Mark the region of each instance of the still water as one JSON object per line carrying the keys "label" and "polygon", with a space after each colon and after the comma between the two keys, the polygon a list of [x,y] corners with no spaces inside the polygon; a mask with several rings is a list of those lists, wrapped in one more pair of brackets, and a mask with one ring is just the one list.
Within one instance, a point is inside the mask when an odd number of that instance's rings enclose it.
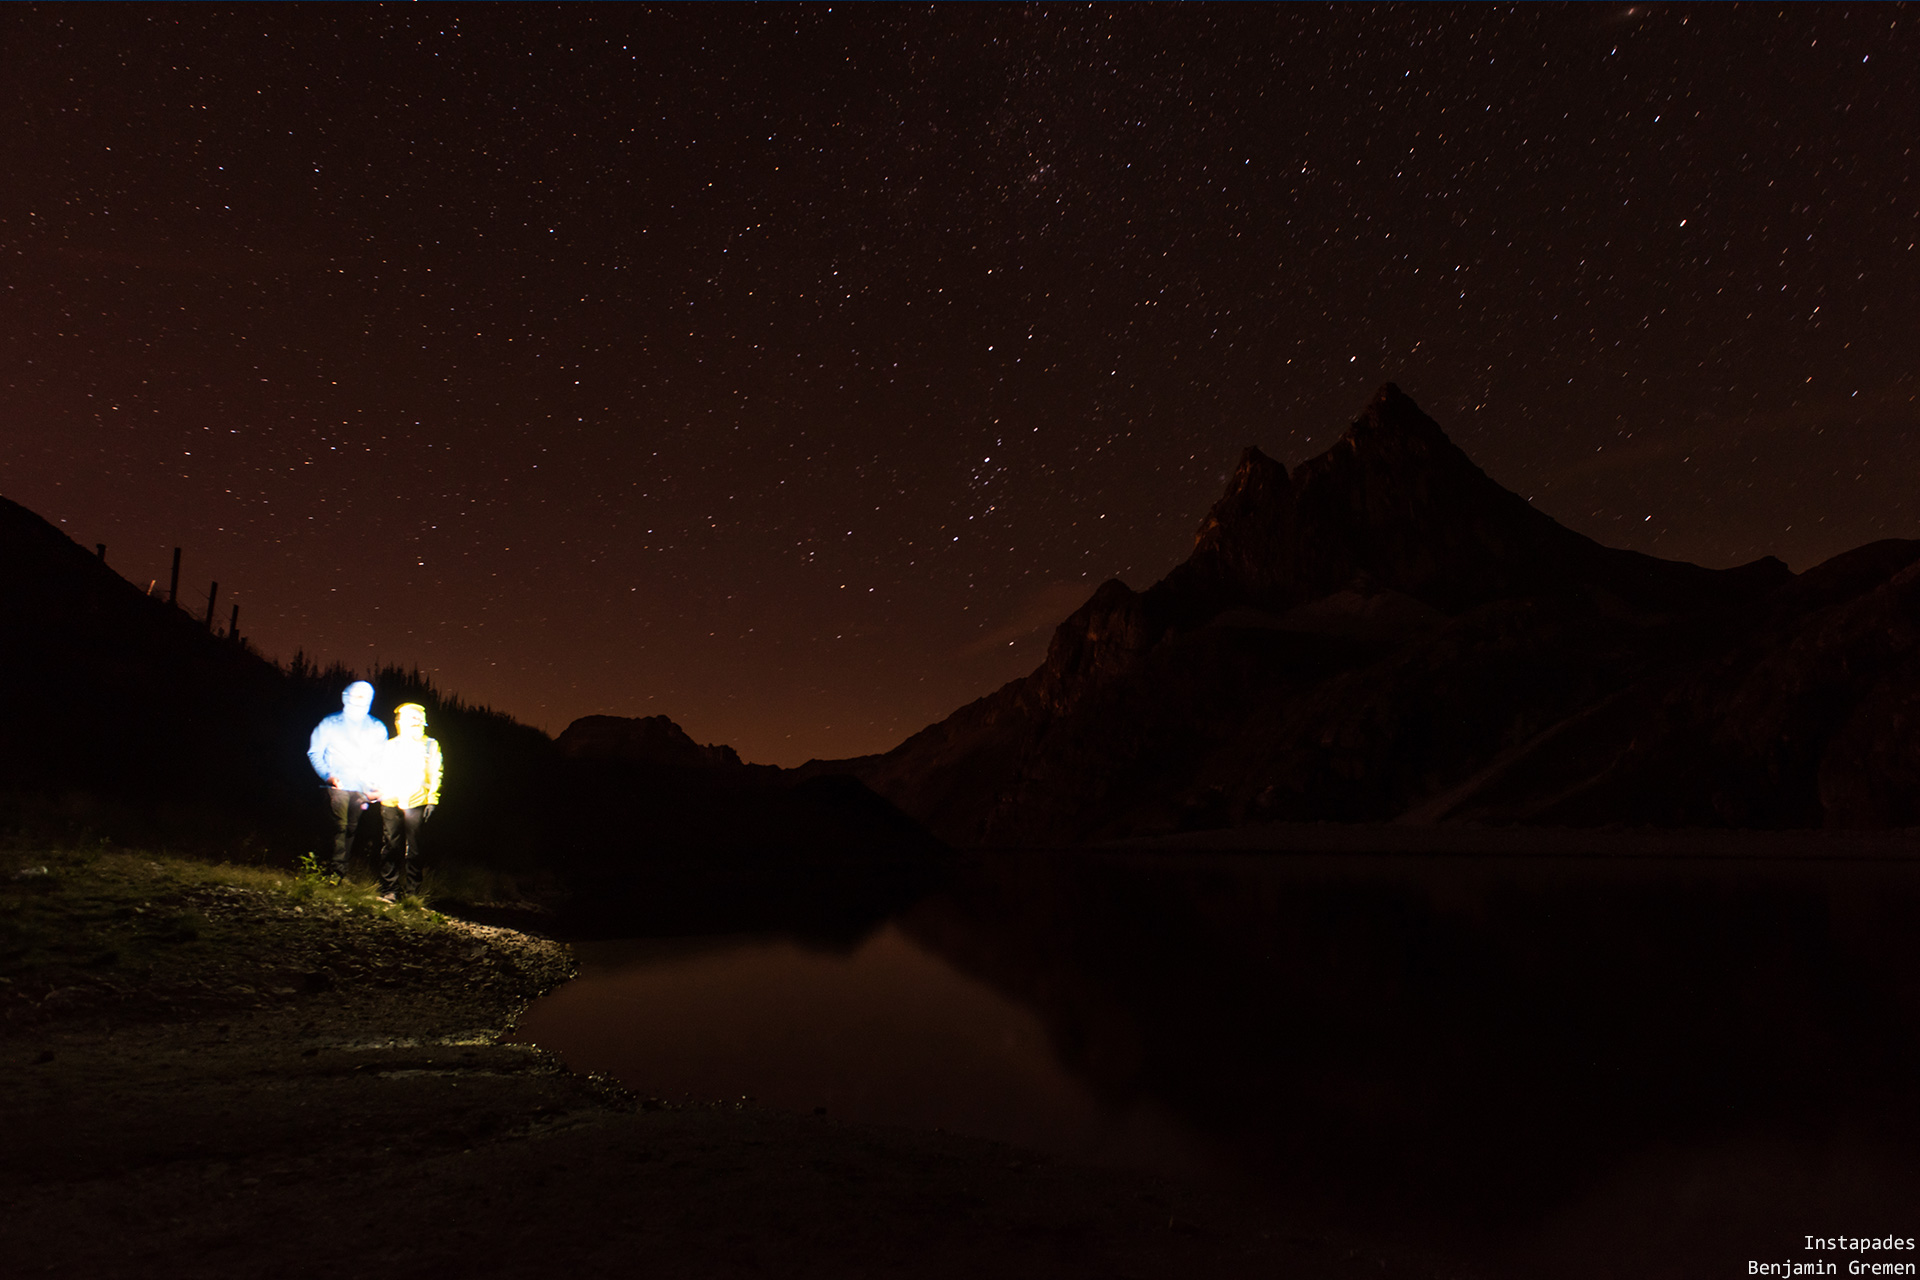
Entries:
{"label": "still water", "polygon": [[553,1049],[577,1069],[609,1072],[643,1095],[704,1100],[750,1098],[764,1106],[979,1135],[1086,1161],[1176,1172],[1303,1204],[1356,1227],[1551,1265],[1554,1274],[1611,1273],[1686,1274],[1790,1255],[1806,1233],[1920,1233],[1920,863],[1913,860],[1319,856],[1011,853],[970,858],[916,900],[876,905],[863,934],[810,943],[805,919],[783,934],[582,944],[582,975],[528,1010],[519,1035]]}
{"label": "still water", "polygon": [[556,1050],[576,1069],[603,1071],[652,1096],[703,1101],[751,1099],[760,1106],[988,1137],[1085,1160],[1153,1167],[1199,1168],[1182,1127],[1146,1102],[1105,1107],[1062,1065],[1040,1016],[924,948],[890,920],[849,951],[830,951],[789,941],[739,937],[672,945],[641,941],[580,944],[582,976],[529,1009],[517,1035]]}

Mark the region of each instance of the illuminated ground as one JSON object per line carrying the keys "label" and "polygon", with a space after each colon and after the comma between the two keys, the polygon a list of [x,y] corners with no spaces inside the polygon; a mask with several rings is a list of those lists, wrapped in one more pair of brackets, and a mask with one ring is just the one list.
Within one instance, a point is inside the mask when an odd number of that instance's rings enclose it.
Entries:
{"label": "illuminated ground", "polygon": [[308,888],[288,877],[139,855],[1,854],[0,993],[8,1017],[0,1034],[0,1251],[14,1274],[109,1276],[397,1276],[565,1274],[576,1276],[1435,1276],[1478,1272],[1326,1235],[1272,1212],[1146,1175],[1084,1169],[953,1135],[877,1129],[729,1104],[663,1107],[564,1071],[538,1050],[494,1043],[526,1001],[569,971],[566,949],[545,940]]}

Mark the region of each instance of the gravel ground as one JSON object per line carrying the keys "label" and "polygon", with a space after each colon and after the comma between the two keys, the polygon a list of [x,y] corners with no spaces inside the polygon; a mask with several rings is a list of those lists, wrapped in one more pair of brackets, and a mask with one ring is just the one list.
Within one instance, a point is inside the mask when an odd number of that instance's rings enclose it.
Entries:
{"label": "gravel ground", "polygon": [[3,853],[0,869],[0,1272],[94,1277],[251,1276],[927,1276],[931,1277],[1466,1276],[1477,1270],[1322,1234],[1274,1209],[1150,1175],[1076,1167],[992,1143],[728,1105],[669,1106],[569,1072],[539,1048],[500,1042],[524,1004],[572,973],[571,955],[558,942],[273,873],[136,854]]}

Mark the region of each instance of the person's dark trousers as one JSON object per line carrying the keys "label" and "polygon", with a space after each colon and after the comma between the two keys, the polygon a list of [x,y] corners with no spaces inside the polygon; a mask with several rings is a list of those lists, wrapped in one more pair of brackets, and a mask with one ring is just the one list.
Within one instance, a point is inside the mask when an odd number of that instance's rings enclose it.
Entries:
{"label": "person's dark trousers", "polygon": [[329,787],[327,791],[334,822],[335,831],[331,867],[332,873],[344,877],[347,872],[349,858],[361,818],[366,808],[366,797],[362,792]]}
{"label": "person's dark trousers", "polygon": [[380,887],[383,892],[417,894],[422,882],[422,867],[418,836],[428,807],[402,808],[382,805],[381,810],[385,838],[380,875]]}

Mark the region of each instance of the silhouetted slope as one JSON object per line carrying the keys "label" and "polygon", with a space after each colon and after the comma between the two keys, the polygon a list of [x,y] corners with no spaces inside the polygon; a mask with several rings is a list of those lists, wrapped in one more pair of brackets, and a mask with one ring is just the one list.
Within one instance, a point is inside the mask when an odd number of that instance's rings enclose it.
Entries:
{"label": "silhouetted slope", "polygon": [[1915,543],[1875,543],[1795,578],[1775,558],[1718,571],[1605,547],[1564,528],[1488,478],[1397,388],[1387,385],[1335,446],[1291,472],[1251,448],[1199,529],[1190,558],[1142,593],[1110,580],[1056,630],[1042,666],[879,756],[807,765],[813,773],[852,772],[945,838],[961,844],[1066,843],[1267,820],[1447,820],[1871,827],[1920,822],[1920,669],[1913,652],[1920,625]]}
{"label": "silhouetted slope", "polygon": [[8,685],[6,712],[0,719],[0,770],[11,788],[72,790],[148,804],[192,808],[220,800],[250,811],[284,802],[299,772],[286,764],[277,718],[291,712],[286,675],[245,648],[214,637],[205,626],[161,600],[148,597],[45,521],[11,501],[0,499],[0,654]]}
{"label": "silhouetted slope", "polygon": [[666,716],[631,718],[599,715],[576,719],[557,739],[558,757],[540,781],[539,804],[545,837],[573,892],[572,912],[577,927],[624,933],[690,934],[775,929],[846,939],[861,937],[889,913],[923,892],[945,849],[916,822],[852,777],[807,777],[772,766],[743,764],[731,746],[698,744]]}
{"label": "silhouetted slope", "polygon": [[1677,681],[1604,769],[1529,817],[1576,824],[1618,820],[1665,824],[1882,829],[1920,825],[1920,542],[1888,540],[1859,548],[1811,570],[1774,596],[1770,612],[1748,634]]}

